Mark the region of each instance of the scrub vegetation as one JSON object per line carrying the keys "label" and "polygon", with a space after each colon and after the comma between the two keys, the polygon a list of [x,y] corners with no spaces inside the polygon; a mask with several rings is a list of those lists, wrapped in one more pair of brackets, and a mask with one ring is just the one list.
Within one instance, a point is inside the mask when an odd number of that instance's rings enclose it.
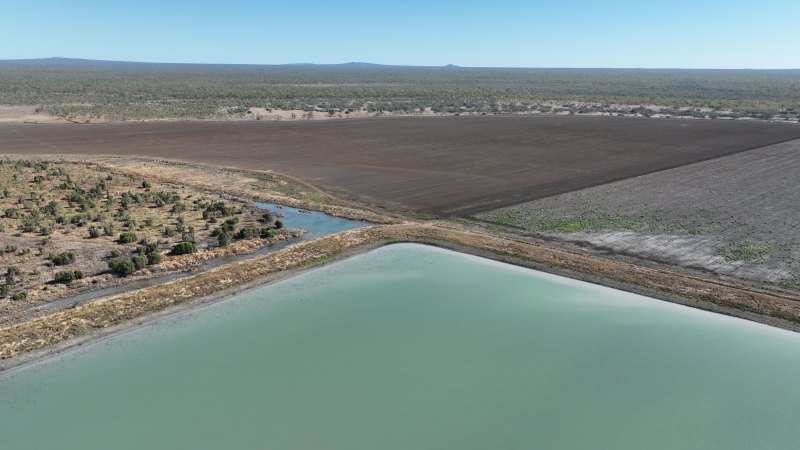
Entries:
{"label": "scrub vegetation", "polygon": [[795,70],[651,70],[629,69],[521,69],[383,66],[359,64],[329,65],[245,66],[120,63],[53,58],[48,60],[0,61],[0,105],[36,105],[36,111],[69,118],[113,120],[168,118],[205,118],[209,117],[278,118],[274,111],[293,111],[287,118],[301,119],[391,114],[477,114],[494,115],[539,113],[685,116],[703,118],[747,118],[796,120],[800,111],[800,72]]}
{"label": "scrub vegetation", "polygon": [[[0,234],[3,244],[0,248],[0,298],[22,300],[33,290],[40,293],[49,286],[97,283],[95,276],[109,274],[119,277],[126,277],[145,269],[152,270],[172,255],[188,255],[211,248],[230,245],[238,239],[271,239],[284,225],[253,206],[212,196],[190,187],[144,179],[138,176],[113,172],[95,165],[60,161],[2,159],[0,163]],[[218,239],[219,233],[226,233],[232,238],[224,243]]]}

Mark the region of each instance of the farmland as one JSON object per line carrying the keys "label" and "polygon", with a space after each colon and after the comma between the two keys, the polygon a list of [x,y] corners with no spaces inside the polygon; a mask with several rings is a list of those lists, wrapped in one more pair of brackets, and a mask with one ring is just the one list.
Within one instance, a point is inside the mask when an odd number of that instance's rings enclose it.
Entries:
{"label": "farmland", "polygon": [[[522,263],[664,298],[762,321],[798,321],[795,309],[799,252],[796,207],[797,144],[800,134],[798,125],[747,121],[681,120],[604,117],[488,117],[393,118],[339,121],[247,122],[177,122],[74,124],[0,124],[0,149],[15,156],[5,163],[4,185],[10,190],[2,209],[22,212],[4,217],[4,237],[14,248],[3,263],[15,268],[3,311],[3,324],[25,321],[29,306],[122,281],[108,261],[114,249],[131,262],[154,243],[165,262],[140,268],[131,278],[178,270],[246,243],[243,253],[270,244],[260,235],[222,247],[217,230],[228,218],[213,223],[201,214],[218,199],[209,193],[223,193],[241,212],[229,233],[237,237],[243,229],[275,231],[276,224],[265,222],[242,202],[269,201],[380,224],[374,227],[374,238],[360,243],[352,233],[321,241],[327,255],[393,240],[413,240],[460,246],[452,237],[462,232],[491,242],[491,251]],[[179,225],[172,201],[156,206],[156,193],[175,190],[185,226],[192,226],[199,254],[173,255],[174,246],[184,240],[183,234],[166,237],[163,228]],[[235,280],[225,271],[204,270],[196,276],[204,287],[193,294],[170,294],[175,303],[228,288],[215,280]],[[69,202],[73,194],[89,190],[105,180],[104,198]],[[322,261],[300,246],[284,254],[291,261]],[[37,210],[45,229],[25,230]],[[101,322],[114,314],[134,314],[134,309],[99,313]],[[122,233],[133,231],[138,241],[123,243]],[[119,211],[123,197],[128,199],[127,217]],[[110,194],[114,203],[108,212],[103,201]],[[61,214],[48,216],[52,200]],[[258,267],[258,273],[271,273],[278,268]],[[23,301],[13,299],[20,291],[29,294]],[[111,236],[104,232],[106,223],[115,227]],[[92,226],[103,233],[92,238]],[[74,279],[58,274],[70,270]],[[86,213],[86,221],[71,222]]]}
{"label": "farmland", "polygon": [[435,118],[363,120],[329,122],[178,122],[76,125],[52,124],[0,124],[0,148],[7,153],[38,154],[137,155],[284,173],[330,192],[388,209],[442,217],[466,215],[568,192],[800,137],[799,125],[703,120],[655,120],[627,118],[538,116],[532,117]]}
{"label": "farmland", "polygon": [[795,140],[699,163],[478,214],[479,219],[503,226],[512,233],[549,238],[587,250],[632,257],[644,264],[654,261],[714,274],[796,288],[800,277],[800,185],[796,182],[800,169],[800,141]]}

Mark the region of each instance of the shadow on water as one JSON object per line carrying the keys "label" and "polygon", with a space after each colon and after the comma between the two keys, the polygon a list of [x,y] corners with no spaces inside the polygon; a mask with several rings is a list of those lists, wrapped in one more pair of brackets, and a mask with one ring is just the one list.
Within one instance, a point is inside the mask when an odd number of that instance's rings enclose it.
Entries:
{"label": "shadow on water", "polygon": [[148,287],[186,277],[196,272],[203,271],[223,265],[253,258],[277,251],[295,243],[340,232],[372,225],[370,222],[336,217],[317,211],[309,211],[270,203],[256,202],[255,207],[268,211],[275,217],[281,220],[288,228],[303,229],[307,231],[302,237],[286,241],[279,241],[251,253],[215,258],[181,272],[140,280],[60,298],[47,303],[30,308],[24,312],[36,312],[64,306],[72,306],[98,298]]}

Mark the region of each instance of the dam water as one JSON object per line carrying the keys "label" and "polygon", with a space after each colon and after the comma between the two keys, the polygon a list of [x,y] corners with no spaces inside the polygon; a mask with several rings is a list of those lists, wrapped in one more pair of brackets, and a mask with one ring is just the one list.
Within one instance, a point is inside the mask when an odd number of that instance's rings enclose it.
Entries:
{"label": "dam water", "polygon": [[423,245],[397,243],[236,296],[230,299],[109,338],[49,360],[0,375],[0,449],[237,448],[314,449],[583,449],[680,449],[796,448],[800,435],[800,335],[607,288]]}

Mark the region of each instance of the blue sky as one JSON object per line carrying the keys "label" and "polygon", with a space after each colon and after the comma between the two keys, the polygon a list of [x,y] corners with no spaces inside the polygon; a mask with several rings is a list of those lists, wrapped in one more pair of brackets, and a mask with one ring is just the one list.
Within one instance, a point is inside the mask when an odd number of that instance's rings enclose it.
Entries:
{"label": "blue sky", "polygon": [[333,0],[123,1],[41,0],[4,2],[1,9],[0,59],[33,58],[56,56],[96,59],[169,62],[277,64],[301,62],[330,63],[361,61],[387,64],[534,67],[800,68],[800,0],[729,0],[545,1],[529,0],[391,1]]}

